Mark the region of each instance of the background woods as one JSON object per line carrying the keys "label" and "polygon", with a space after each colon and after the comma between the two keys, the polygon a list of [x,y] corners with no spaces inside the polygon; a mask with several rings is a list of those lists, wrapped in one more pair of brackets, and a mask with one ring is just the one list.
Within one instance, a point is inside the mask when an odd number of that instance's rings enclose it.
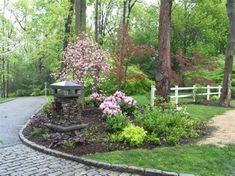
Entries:
{"label": "background woods", "polygon": [[[159,94],[167,99],[166,95],[169,94],[169,87],[177,84],[185,86],[190,86],[195,83],[208,84],[222,84],[223,78],[224,56],[226,47],[228,28],[228,21],[226,9],[226,0],[193,1],[189,0],[172,1],[122,0],[60,0],[56,1],[42,0],[18,0],[16,1],[5,1],[1,2],[0,24],[1,28],[0,34],[1,40],[0,71],[1,83],[0,81],[1,96],[40,94],[44,86],[44,82],[55,82],[54,78],[49,75],[65,68],[63,60],[63,52],[70,42],[74,42],[78,34],[86,34],[91,39],[97,42],[99,46],[106,54],[107,60],[111,68],[110,77],[104,79],[98,86],[103,87],[113,85],[127,93],[142,93],[149,90],[152,83],[157,79]],[[142,92],[133,91],[142,84],[146,85]],[[86,78],[85,85],[90,87],[90,81]],[[111,89],[102,91],[112,93]],[[231,78],[234,74],[230,68]],[[235,93],[233,86],[231,94]],[[156,60],[159,61],[156,67]]]}

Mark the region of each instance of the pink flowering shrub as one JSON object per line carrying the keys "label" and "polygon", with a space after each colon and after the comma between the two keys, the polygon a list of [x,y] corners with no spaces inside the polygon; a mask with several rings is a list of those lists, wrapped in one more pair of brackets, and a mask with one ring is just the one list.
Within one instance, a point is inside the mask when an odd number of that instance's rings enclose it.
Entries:
{"label": "pink flowering shrub", "polygon": [[118,114],[119,113],[121,113],[121,109],[118,103],[114,97],[112,96],[108,97],[103,101],[105,102],[101,103],[99,107],[101,108],[99,109],[102,109],[104,114],[107,115],[114,116]]}
{"label": "pink flowering shrub", "polygon": [[111,96],[104,99],[103,103],[100,104],[100,107],[105,115],[109,115],[114,116],[118,114],[116,113],[124,113],[130,115],[134,112],[136,106],[136,102],[132,97],[126,96],[123,92],[119,91],[117,91]]}
{"label": "pink flowering shrub", "polygon": [[100,79],[100,73],[102,72],[106,73],[109,72],[109,66],[106,61],[105,53],[99,48],[98,44],[92,41],[87,37],[81,37],[74,43],[69,43],[68,47],[65,50],[63,54],[63,60],[62,62],[64,66],[63,70],[58,73],[54,74],[55,77],[65,81],[68,77],[72,77],[73,80],[78,83],[84,83],[85,79],[89,76],[94,79],[93,80],[93,86],[97,86],[98,83]]}
{"label": "pink flowering shrub", "polygon": [[96,92],[92,93],[92,95],[90,96],[92,103],[92,105],[93,103],[95,107],[99,107],[101,103],[105,100],[105,97],[103,95]]}

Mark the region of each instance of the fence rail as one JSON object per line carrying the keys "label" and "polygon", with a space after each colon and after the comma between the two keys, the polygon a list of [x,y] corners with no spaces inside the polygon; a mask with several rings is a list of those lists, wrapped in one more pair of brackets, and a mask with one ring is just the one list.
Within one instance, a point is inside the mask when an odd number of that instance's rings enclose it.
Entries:
{"label": "fence rail", "polygon": [[[211,86],[209,85],[205,87],[198,87],[195,85],[192,87],[180,87],[176,86],[171,88],[171,89],[169,90],[174,91],[174,95],[169,98],[174,99],[174,104],[175,102],[176,107],[178,107],[179,99],[179,98],[183,98],[192,97],[192,98],[195,103],[196,99],[196,96],[199,95],[206,96],[206,99],[209,100],[211,95],[218,95],[220,98],[221,92],[222,87],[220,86]],[[154,85],[152,85],[151,88],[151,97],[150,104],[153,108],[154,104],[155,96],[156,89]],[[207,90],[206,91],[206,93],[198,93],[197,95],[196,91],[198,88]],[[193,91],[189,94],[187,94],[181,95],[179,93],[179,91],[191,91],[189,90]]]}

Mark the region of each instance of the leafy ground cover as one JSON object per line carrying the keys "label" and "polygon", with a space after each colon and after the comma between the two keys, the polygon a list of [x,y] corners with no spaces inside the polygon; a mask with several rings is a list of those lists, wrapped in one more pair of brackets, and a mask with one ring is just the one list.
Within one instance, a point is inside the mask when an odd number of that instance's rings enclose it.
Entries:
{"label": "leafy ground cover", "polygon": [[0,98],[0,103],[3,103],[13,99],[14,98]]}

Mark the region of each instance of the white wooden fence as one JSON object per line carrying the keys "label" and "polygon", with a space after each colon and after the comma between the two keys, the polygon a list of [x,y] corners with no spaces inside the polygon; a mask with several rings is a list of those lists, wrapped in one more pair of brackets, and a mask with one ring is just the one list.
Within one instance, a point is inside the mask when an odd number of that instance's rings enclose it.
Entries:
{"label": "white wooden fence", "polygon": [[[216,86],[218,87],[208,85],[207,87],[197,87],[201,89],[205,89],[207,90],[206,93],[196,94],[196,90],[197,88],[195,84],[193,87],[180,87],[176,86],[172,88],[171,87],[171,91],[175,91],[174,96],[169,97],[174,100],[176,107],[178,106],[179,98],[184,98],[191,97],[195,103],[196,99],[196,95],[202,95],[206,96],[206,99],[209,100],[211,95],[218,95],[220,98],[221,92],[222,87],[220,86]],[[154,105],[155,95],[156,89],[154,85],[152,85],[151,88],[151,97],[150,104],[152,108]],[[181,95],[180,96],[179,91],[187,91],[187,92],[191,91],[191,93],[187,94],[183,94]]]}

